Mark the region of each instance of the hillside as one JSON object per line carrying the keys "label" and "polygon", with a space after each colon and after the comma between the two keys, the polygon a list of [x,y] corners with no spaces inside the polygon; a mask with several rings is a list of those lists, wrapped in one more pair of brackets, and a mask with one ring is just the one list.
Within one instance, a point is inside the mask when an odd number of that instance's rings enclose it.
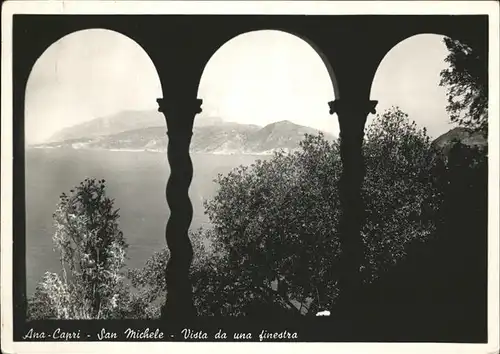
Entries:
{"label": "hillside", "polygon": [[103,117],[62,129],[49,138],[48,142],[59,142],[68,141],[74,139],[90,138],[98,136],[104,136],[116,134],[125,131],[137,129],[144,127],[160,127],[165,125],[165,121],[161,113],[154,111],[125,111],[114,115]]}
{"label": "hillside", "polygon": [[457,127],[440,136],[433,141],[432,144],[434,147],[443,152],[446,156],[457,141],[467,146],[472,147],[476,146],[482,148],[487,146],[488,142],[486,138],[479,133],[472,132],[465,128]]}
{"label": "hillside", "polygon": [[[221,154],[268,154],[278,149],[283,149],[289,151],[297,149],[305,134],[317,134],[319,131],[312,128],[301,126],[288,121],[275,122],[264,127],[247,124],[240,124],[232,122],[225,122],[215,119],[210,119],[194,126],[191,147],[191,152]],[[99,134],[99,133],[119,130],[131,125],[128,123],[123,123],[117,127],[111,128],[103,122],[109,123],[112,119],[100,119],[74,127],[75,131],[65,129],[59,136],[71,137],[60,141],[33,146],[39,148],[47,148],[62,147],[80,149],[128,150],[141,151],[166,151],[167,138],[164,122],[159,126],[150,126],[145,128],[131,129],[109,134]],[[140,121],[145,124],[152,116],[142,115]],[[333,139],[333,135],[325,134],[328,139]]]}
{"label": "hillside", "polygon": [[[149,111],[125,111],[109,116],[102,117],[95,119],[60,130],[48,139],[49,143],[68,141],[74,139],[91,138],[99,136],[107,136],[117,134],[122,132],[140,129],[147,127],[165,127],[165,119],[163,114],[154,110]],[[220,118],[214,117],[204,117],[197,120],[197,125],[201,126],[215,124],[220,122]]]}
{"label": "hillside", "polygon": [[[99,118],[63,129],[52,136],[48,143],[33,146],[43,148],[59,147],[116,150],[159,151],[166,151],[167,138],[165,137],[166,129],[164,115],[156,111],[126,111],[113,115]],[[297,149],[305,134],[318,134],[315,129],[295,124],[286,120],[269,124],[265,127],[249,124],[240,124],[232,122],[227,122],[217,117],[197,117],[191,144],[191,152],[223,154],[267,154],[277,149],[292,150]],[[434,140],[432,144],[446,155],[457,140],[468,146],[487,147],[487,139],[480,134],[471,132],[465,128],[454,128]],[[331,134],[325,134],[328,140],[335,139]]]}

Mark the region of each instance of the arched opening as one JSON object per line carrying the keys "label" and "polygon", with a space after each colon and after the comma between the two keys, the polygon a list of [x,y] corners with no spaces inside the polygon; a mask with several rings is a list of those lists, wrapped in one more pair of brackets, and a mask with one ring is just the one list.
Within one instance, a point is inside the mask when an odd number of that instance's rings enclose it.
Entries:
{"label": "arched opening", "polygon": [[[377,178],[386,180],[385,184],[394,196],[392,206],[405,204],[405,208],[387,208],[386,215],[395,220],[407,210],[415,210],[404,218],[405,229],[413,223],[417,226],[412,234],[402,229],[398,232],[404,235],[404,248],[410,260],[401,264],[403,277],[393,277],[392,281],[413,290],[401,290],[396,297],[412,299],[428,299],[429,291],[433,292],[432,300],[424,300],[429,313],[452,313],[468,306],[481,325],[486,323],[485,301],[486,297],[487,189],[487,141],[478,127],[470,127],[452,119],[453,115],[469,114],[470,104],[482,99],[480,90],[476,90],[482,83],[481,74],[472,74],[481,70],[482,64],[478,53],[474,54],[473,49],[441,35],[431,34],[421,34],[409,38],[397,44],[385,57],[378,68],[372,87],[371,96],[379,101],[379,119],[370,116],[366,146],[378,145],[369,141],[375,128],[386,133],[385,144],[379,146],[384,152],[384,163],[388,166],[386,174]],[[368,168],[378,162],[371,154],[370,148],[365,148]],[[390,161],[404,161],[404,168],[396,168],[399,162],[391,165]],[[451,297],[455,297],[453,304],[442,306]],[[381,240],[388,234],[382,225]],[[373,183],[368,172],[365,184]],[[384,111],[395,105],[399,110]],[[376,243],[378,238],[372,238],[370,242]],[[452,47],[458,43],[458,50]],[[408,120],[402,119],[404,113]],[[416,124],[411,128],[411,121]]]}
{"label": "arched opening", "polygon": [[[439,85],[440,79],[440,72],[448,66],[444,60],[448,53],[443,40],[444,36],[432,34],[421,34],[410,37],[399,43],[390,50],[379,65],[374,78],[371,91],[371,97],[378,100],[377,112],[383,112],[393,106],[398,106],[405,112],[421,127],[426,127],[431,136],[437,137],[454,127],[451,123],[446,108],[447,103],[446,88]],[[373,119],[373,115],[369,115],[368,125]]]}
{"label": "arched opening", "polygon": [[225,120],[264,126],[272,122],[286,120],[303,125],[307,122],[309,126],[328,132],[337,133],[338,129],[328,113],[325,103],[334,99],[337,92],[334,74],[328,63],[324,61],[321,54],[306,41],[292,34],[276,30],[261,30],[242,34],[230,40],[217,50],[206,65],[199,84],[198,96],[204,100],[204,111],[194,124],[202,124],[206,117],[219,116]]}
{"label": "arched opening", "polygon": [[[279,149],[290,151],[297,149],[305,133],[316,134],[320,131],[325,133],[329,141],[338,136],[338,120],[329,114],[327,102],[335,99],[335,78],[319,53],[305,40],[286,32],[275,30],[259,30],[238,35],[221,46],[208,61],[201,78],[197,97],[203,99],[203,112],[196,117],[194,124],[194,133],[191,147],[194,169],[194,179],[190,189],[194,206],[195,218],[192,227],[196,226],[196,215],[204,215],[200,202],[213,195],[215,186],[212,180],[221,172],[225,173],[241,164],[249,165],[259,158],[268,158],[275,151]],[[197,159],[197,153],[210,154],[217,156],[218,161],[209,166],[207,158]],[[213,170],[212,175],[208,176],[203,171]],[[198,187],[197,180],[205,186]]]}
{"label": "arched opening", "polygon": [[[140,267],[150,255],[152,249],[164,247],[164,228],[167,209],[164,196],[157,191],[164,190],[168,174],[164,155],[145,150],[165,151],[166,142],[164,117],[157,111],[156,98],[162,96],[160,81],[153,63],[141,46],[131,39],[117,32],[103,29],[88,29],[69,34],[52,44],[38,59],[32,69],[27,84],[25,98],[26,184],[26,238],[27,292],[30,296],[46,271],[60,272],[59,254],[53,251],[52,237],[55,231],[52,215],[55,211],[61,193],[67,193],[87,177],[106,180],[106,194],[115,201],[115,208],[120,208],[120,227],[129,246],[130,266]],[[159,129],[161,139],[156,137]]]}
{"label": "arched opening", "polygon": [[[409,245],[416,240],[425,241],[434,231],[434,222],[429,223],[422,216],[421,203],[436,193],[429,183],[423,182],[429,175],[433,161],[431,148],[423,135],[422,129],[428,129],[425,135],[437,137],[452,128],[446,109],[447,102],[446,89],[440,86],[440,74],[447,66],[444,60],[448,54],[442,36],[431,34],[419,34],[396,44],[385,56],[378,67],[371,88],[371,98],[378,100],[377,115],[369,114],[365,128],[365,143],[364,148],[367,173],[364,182],[364,190],[367,200],[377,200],[378,219],[388,217],[388,222],[378,222],[376,218],[368,215],[369,222],[376,222],[377,226],[371,236],[364,239],[368,249],[374,249],[367,254],[374,264],[380,263],[386,270],[401,262],[407,257]],[[405,222],[398,221],[403,214]],[[375,195],[384,196],[379,199]]]}
{"label": "arched opening", "polygon": [[[217,235],[216,242],[239,244],[234,249],[256,267],[244,263],[239,268],[253,272],[257,268],[265,273],[260,284],[262,291],[279,291],[291,296],[293,305],[287,302],[284,307],[304,314],[313,297],[318,298],[305,281],[305,274],[298,274],[297,264],[320,262],[319,257],[310,260],[297,244],[303,243],[303,249],[312,247],[313,237],[323,238],[331,230],[326,222],[314,236],[309,228],[325,215],[325,219],[335,219],[330,212],[331,203],[325,202],[330,196],[322,192],[326,185],[336,186],[335,172],[317,171],[316,166],[334,171],[339,164],[325,162],[331,156],[325,153],[329,149],[313,140],[308,151],[295,158],[274,158],[274,152],[283,151],[285,156],[292,156],[295,151],[303,151],[300,145],[306,134],[317,136],[322,131],[327,142],[334,144],[339,133],[338,120],[329,114],[328,102],[335,99],[335,81],[319,53],[305,40],[286,32],[274,30],[260,30],[239,35],[221,46],[207,63],[199,85],[198,98],[203,99],[203,112],[195,118],[191,150],[194,172],[190,193],[194,211],[192,229],[203,226],[209,229],[213,226]],[[248,305],[263,295],[243,286],[230,292]],[[214,305],[214,314],[237,313],[231,300],[229,305]],[[269,254],[277,258],[266,263],[260,257],[265,255],[263,249],[269,246]],[[284,264],[294,257],[301,258],[287,271]],[[255,249],[251,240],[254,236],[263,244]],[[235,282],[244,284],[247,278],[240,274]],[[286,215],[287,208],[300,210]],[[312,162],[316,158],[326,160],[321,163]],[[314,179],[314,183],[306,183],[308,178]],[[202,203],[209,200],[208,209]],[[288,294],[287,285],[294,289]],[[259,160],[271,163],[260,165]],[[267,207],[273,210],[266,216]],[[218,173],[223,176],[216,181]],[[227,223],[220,220],[228,217]]]}
{"label": "arched opening", "polygon": [[[241,164],[249,165],[259,158],[267,158],[278,149],[289,151],[297,148],[305,133],[315,134],[319,131],[324,132],[329,140],[339,135],[338,120],[329,114],[327,102],[335,99],[336,85],[334,73],[319,52],[309,43],[295,35],[277,30],[259,30],[238,35],[224,44],[212,56],[203,70],[197,96],[203,100],[203,111],[194,120],[194,133],[191,147],[194,170],[193,182],[190,189],[194,210],[192,229],[207,222],[201,202],[212,196],[216,187],[212,180],[220,173],[225,173]],[[207,165],[210,158],[197,159],[197,153],[216,155],[217,161]]]}

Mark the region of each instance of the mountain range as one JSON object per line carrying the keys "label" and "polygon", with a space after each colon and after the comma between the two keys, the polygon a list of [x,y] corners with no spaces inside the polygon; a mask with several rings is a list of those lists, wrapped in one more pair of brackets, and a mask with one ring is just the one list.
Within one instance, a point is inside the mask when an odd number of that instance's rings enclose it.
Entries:
{"label": "mountain range", "polygon": [[[162,114],[154,111],[127,111],[110,116],[99,118],[61,130],[52,136],[47,143],[34,145],[35,148],[49,148],[62,147],[78,149],[93,149],[143,151],[166,151],[167,140],[165,122]],[[272,123],[263,127],[251,124],[242,124],[225,121],[217,117],[199,117],[196,121],[193,131],[193,136],[191,144],[191,152],[220,154],[268,154],[279,149],[287,151],[291,151],[299,148],[299,142],[303,139],[305,134],[318,134],[318,130],[293,123],[287,120]],[[328,140],[334,139],[334,135],[323,133]]]}
{"label": "mountain range", "polygon": [[[156,111],[126,111],[113,115],[99,118],[60,130],[50,138],[48,142],[32,146],[36,148],[50,148],[61,147],[77,149],[91,149],[145,151],[166,151],[167,137],[164,116]],[[225,121],[218,117],[204,117],[196,117],[190,152],[220,154],[269,154],[279,149],[287,151],[292,151],[299,148],[299,142],[303,139],[305,134],[318,134],[318,130],[293,123],[287,120],[272,123],[263,127],[251,124],[242,124]],[[479,133],[472,132],[465,128],[454,128],[435,139],[432,145],[446,155],[457,140],[468,146],[487,147],[487,139]],[[336,139],[332,134],[323,133],[328,140]]]}

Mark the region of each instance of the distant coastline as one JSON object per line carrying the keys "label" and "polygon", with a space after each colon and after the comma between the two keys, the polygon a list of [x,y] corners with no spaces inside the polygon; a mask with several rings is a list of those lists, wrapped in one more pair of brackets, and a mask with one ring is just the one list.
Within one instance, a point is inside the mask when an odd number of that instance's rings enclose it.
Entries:
{"label": "distant coastline", "polygon": [[[167,153],[167,150],[163,149],[125,149],[127,148],[120,149],[112,148],[114,149],[81,147],[61,146],[52,146],[28,145],[26,149],[49,150],[60,149],[86,151],[98,151],[121,152],[134,152],[138,153],[142,152],[153,153]],[[274,154],[275,152],[282,151],[286,153],[297,151],[298,149],[277,148],[277,149],[270,150],[262,152],[242,151],[229,151],[225,150],[207,151],[201,151],[191,150],[190,153],[200,155],[237,155],[260,156],[269,156]]]}

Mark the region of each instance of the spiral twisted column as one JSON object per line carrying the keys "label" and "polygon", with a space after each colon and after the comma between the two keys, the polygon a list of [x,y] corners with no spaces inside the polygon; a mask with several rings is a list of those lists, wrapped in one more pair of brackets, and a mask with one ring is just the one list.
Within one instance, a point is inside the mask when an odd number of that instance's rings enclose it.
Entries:
{"label": "spiral twisted column", "polygon": [[170,255],[165,272],[167,291],[167,298],[162,310],[161,318],[176,319],[184,319],[197,315],[193,304],[192,289],[189,274],[193,256],[193,249],[188,235],[188,231],[192,220],[193,210],[188,192],[193,176],[193,167],[189,152],[195,115],[201,112],[202,99],[194,99],[172,100],[158,99],[159,111],[165,115],[167,126],[168,144],[167,153],[170,166],[170,175],[166,188],[166,199],[170,209],[170,215],[166,227],[166,240]]}
{"label": "spiral twisted column", "polygon": [[363,221],[364,207],[361,195],[361,188],[365,174],[365,167],[362,148],[363,144],[365,123],[369,113],[375,113],[375,108],[378,102],[366,100],[337,100],[329,102],[330,114],[337,113],[340,127],[340,152],[342,164],[342,172],[339,184],[339,196],[342,212],[339,227],[341,248],[339,285],[342,298],[350,299],[356,294],[362,282],[360,268],[364,258],[364,246],[361,236],[361,226]]}

